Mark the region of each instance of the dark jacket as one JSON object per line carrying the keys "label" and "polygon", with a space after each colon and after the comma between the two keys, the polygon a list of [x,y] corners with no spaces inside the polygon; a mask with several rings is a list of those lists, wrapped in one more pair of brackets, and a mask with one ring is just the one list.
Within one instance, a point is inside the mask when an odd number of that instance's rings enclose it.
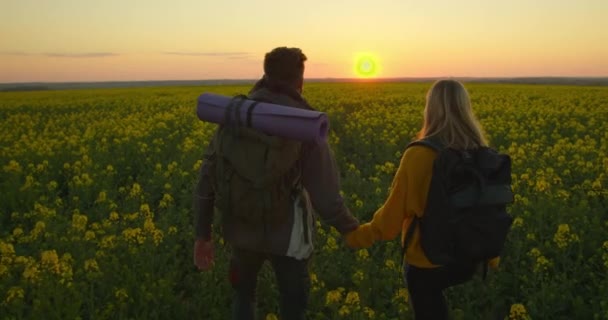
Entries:
{"label": "dark jacket", "polygon": [[[316,213],[327,223],[335,227],[340,233],[345,234],[357,228],[359,224],[346,207],[340,192],[340,185],[337,167],[334,157],[326,141],[314,143],[302,143],[302,156],[298,163],[300,167],[303,186],[305,190],[302,195],[309,198]],[[277,254],[285,254],[288,248],[294,216],[293,203],[285,207],[290,208],[286,214],[288,218],[284,224],[273,226],[271,230],[259,230],[243,224],[233,222],[222,224],[223,237],[230,245],[244,249]],[[214,197],[213,188],[208,177],[210,172],[214,169],[214,162],[207,151],[201,167],[198,182],[195,188],[194,197],[195,231],[197,238],[210,239],[214,208]],[[287,87],[278,85],[272,86],[260,80],[248,95],[250,99],[263,101],[300,108],[312,109],[297,91]]]}

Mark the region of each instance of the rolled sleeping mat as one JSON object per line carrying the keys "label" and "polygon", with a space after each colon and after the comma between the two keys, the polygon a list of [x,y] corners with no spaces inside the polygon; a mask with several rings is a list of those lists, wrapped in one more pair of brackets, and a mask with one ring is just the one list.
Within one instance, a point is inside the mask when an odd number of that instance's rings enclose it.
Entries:
{"label": "rolled sleeping mat", "polygon": [[329,121],[326,113],[264,102],[257,102],[253,100],[242,98],[236,98],[210,93],[203,93],[198,97],[197,115],[200,120],[223,125],[239,125],[252,128],[271,135],[308,142],[326,140],[328,135]]}

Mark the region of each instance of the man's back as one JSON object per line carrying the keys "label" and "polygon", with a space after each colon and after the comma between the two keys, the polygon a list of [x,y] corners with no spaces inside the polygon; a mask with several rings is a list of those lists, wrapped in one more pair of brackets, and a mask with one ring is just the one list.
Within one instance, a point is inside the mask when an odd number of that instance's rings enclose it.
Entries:
{"label": "man's back", "polygon": [[[258,157],[242,149],[247,143],[235,143],[232,147],[233,153],[228,161],[218,158],[219,138],[227,133],[217,132],[206,153],[208,168],[203,168],[202,173],[206,170],[208,179],[199,180],[199,190],[203,181],[212,181],[213,186],[206,186],[205,189],[212,188],[215,198],[215,207],[219,209],[222,216],[222,227],[225,240],[235,247],[269,253],[286,255],[289,250],[294,223],[313,220],[305,217],[314,214],[310,205],[329,223],[342,232],[347,232],[355,228],[358,223],[347,210],[339,193],[339,184],[336,165],[330,150],[326,143],[303,143],[283,139],[277,140],[284,145],[282,150],[275,152],[277,159],[282,158],[287,162],[276,168],[279,172],[273,172],[278,176],[274,185],[263,188],[261,193],[251,193],[245,197],[248,186],[244,186],[246,179],[231,176],[235,170],[234,165],[245,164],[253,165]],[[287,88],[273,86],[269,89],[267,85],[252,90],[248,98],[254,100],[268,102],[298,108],[312,109],[298,93]],[[295,216],[297,206],[302,208],[303,217]],[[305,230],[314,229],[314,223],[306,223]],[[277,187],[281,192],[262,192]],[[261,172],[260,178],[273,173]],[[221,188],[232,188],[231,190],[219,192]],[[281,198],[272,195],[282,193]],[[257,198],[259,203],[252,204]]]}

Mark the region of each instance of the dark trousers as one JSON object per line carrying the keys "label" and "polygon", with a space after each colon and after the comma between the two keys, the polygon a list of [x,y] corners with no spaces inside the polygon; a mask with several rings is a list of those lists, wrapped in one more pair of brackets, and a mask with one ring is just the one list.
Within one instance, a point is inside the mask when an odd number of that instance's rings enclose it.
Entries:
{"label": "dark trousers", "polygon": [[410,298],[416,320],[441,320],[448,319],[448,309],[443,290],[449,287],[463,283],[471,279],[476,269],[476,266],[446,266],[435,268],[420,268],[409,265],[406,265],[404,271]]}
{"label": "dark trousers", "polygon": [[234,289],[233,310],[233,320],[250,320],[255,319],[256,299],[256,290],[258,274],[264,262],[269,260],[275,273],[280,297],[280,319],[297,320],[305,319],[310,287],[310,279],[308,269],[310,259],[298,260],[290,257],[249,251],[234,248],[232,256],[229,273],[231,285]]}

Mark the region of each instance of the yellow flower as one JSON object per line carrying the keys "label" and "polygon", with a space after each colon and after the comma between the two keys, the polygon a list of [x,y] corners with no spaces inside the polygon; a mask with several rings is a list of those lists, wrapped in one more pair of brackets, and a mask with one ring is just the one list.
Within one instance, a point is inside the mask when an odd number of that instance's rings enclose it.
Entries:
{"label": "yellow flower", "polygon": [[536,262],[534,267],[534,271],[538,273],[539,272],[547,271],[548,269],[552,264],[546,257],[541,255],[536,260]]}
{"label": "yellow flower", "polygon": [[509,318],[509,320],[522,320],[529,319],[529,315],[528,317],[527,311],[523,304],[513,304],[510,309]]}
{"label": "yellow flower", "polygon": [[22,274],[23,278],[27,281],[34,282],[38,279],[39,270],[37,264],[33,263],[29,263],[25,268]]}
{"label": "yellow flower", "polygon": [[354,305],[358,306],[360,302],[360,299],[358,293],[359,292],[351,291],[347,294],[345,301],[346,304],[349,305]]}
{"label": "yellow flower", "polygon": [[41,253],[41,265],[52,273],[59,274],[60,272],[59,258],[56,251],[54,250],[46,250]]}
{"label": "yellow flower", "polygon": [[2,256],[13,256],[15,255],[15,251],[13,245],[9,243],[3,242],[5,241],[0,241],[0,254],[2,254]]}
{"label": "yellow flower", "polygon": [[119,220],[119,214],[115,211],[113,211],[111,212],[109,217],[110,221],[115,221]]}
{"label": "yellow flower", "polygon": [[541,254],[540,250],[537,248],[533,248],[528,252],[528,256],[535,258],[539,258],[537,257],[541,256]]}
{"label": "yellow flower", "polygon": [[265,320],[278,320],[278,319],[277,315],[273,313],[270,313],[266,315]]}
{"label": "yellow flower", "polygon": [[536,181],[535,187],[536,191],[541,192],[545,192],[550,186],[550,185],[544,178],[540,178],[542,179]]}
{"label": "yellow flower", "polygon": [[145,236],[140,228],[128,228],[124,230],[123,230],[122,234],[125,239],[129,242],[141,244],[143,244],[145,240]]}
{"label": "yellow flower", "polygon": [[0,277],[2,277],[8,273],[9,272],[9,268],[5,265],[0,263]]}
{"label": "yellow flower", "polygon": [[398,303],[408,303],[409,297],[409,295],[407,289],[403,288],[399,288],[395,294],[393,298],[393,302]]}
{"label": "yellow flower", "polygon": [[592,184],[592,189],[597,190],[601,190],[602,188],[602,184],[600,180],[595,180]]}
{"label": "yellow flower", "polygon": [[94,259],[86,259],[84,263],[84,267],[85,271],[90,272],[97,272],[99,271],[99,267],[97,261]]}
{"label": "yellow flower", "polygon": [[84,232],[86,229],[88,218],[86,215],[82,215],[77,212],[73,214],[72,219],[72,227],[76,230],[82,232]]}
{"label": "yellow flower", "polygon": [[368,307],[364,307],[363,311],[364,313],[368,318],[369,319],[373,319],[375,318],[375,314],[374,310]]}
{"label": "yellow flower", "polygon": [[60,282],[60,283],[65,284],[67,283],[68,287],[69,285],[70,287],[73,274],[72,266],[73,260],[73,259],[71,255],[72,254],[66,253],[61,257],[59,267],[60,265],[60,274],[62,278]]}
{"label": "yellow flower", "polygon": [[141,187],[138,183],[134,183],[131,188],[130,193],[129,191],[129,196],[130,198],[134,198],[140,196],[142,192],[142,188]]}
{"label": "yellow flower", "polygon": [[365,276],[362,270],[357,270],[353,275],[352,279],[355,284],[359,284],[364,280]]}
{"label": "yellow flower", "polygon": [[120,302],[124,302],[129,296],[126,289],[122,288],[123,289],[117,289],[115,292],[115,296]]}
{"label": "yellow flower", "polygon": [[151,218],[146,218],[144,222],[144,226],[143,227],[145,232],[152,233],[156,228],[154,223]]}
{"label": "yellow flower", "polygon": [[342,293],[338,290],[331,290],[326,293],[326,304],[327,306],[340,303],[342,297]]}
{"label": "yellow flower", "polygon": [[363,206],[363,201],[359,199],[358,198],[355,202],[355,207],[360,208]]}
{"label": "yellow flower", "polygon": [[367,249],[361,249],[357,251],[357,259],[361,261],[364,261],[368,260],[369,256]]}
{"label": "yellow flower", "polygon": [[326,244],[325,245],[323,248],[323,250],[328,252],[332,252],[338,249],[337,243],[334,237],[330,235],[328,235]]}
{"label": "yellow flower", "polygon": [[85,239],[87,241],[94,240],[96,237],[96,235],[94,231],[89,230],[85,232],[84,240]]}
{"label": "yellow flower", "polygon": [[159,207],[162,208],[168,208],[174,201],[174,200],[170,194],[165,193],[159,203]]}
{"label": "yellow flower", "polygon": [[30,188],[35,185],[35,181],[33,177],[34,176],[28,175],[24,184],[20,189],[20,191],[22,191],[26,190]]}
{"label": "yellow flower", "polygon": [[14,229],[12,233],[13,237],[17,238],[18,237],[22,236],[24,233],[23,229],[19,227],[18,227]]}
{"label": "yellow flower", "polygon": [[10,160],[8,164],[8,165],[3,166],[3,170],[6,172],[10,172],[19,173],[22,171],[22,167],[21,166],[18,162],[14,160]]}
{"label": "yellow flower", "polygon": [[110,249],[115,247],[116,245],[116,236],[114,235],[108,235],[110,236],[106,236],[101,240],[100,245],[100,247],[103,249]]}
{"label": "yellow flower", "polygon": [[83,185],[88,186],[92,185],[94,181],[90,177],[87,173],[83,173],[80,178],[81,180]]}
{"label": "yellow flower", "polygon": [[6,305],[17,299],[23,299],[25,294],[24,289],[22,288],[13,286],[8,290],[7,295],[5,301]]}
{"label": "yellow flower", "polygon": [[32,257],[18,256],[14,259],[14,263],[17,264],[23,265],[35,263],[35,261]]}
{"label": "yellow flower", "polygon": [[320,281],[315,273],[311,273],[310,276],[312,291],[314,292],[318,291],[325,286],[323,281]]}
{"label": "yellow flower", "polygon": [[133,212],[135,213],[127,214],[123,215],[123,220],[132,221],[138,219],[140,214],[139,212]]}
{"label": "yellow flower", "polygon": [[202,165],[202,160],[197,160],[193,166],[193,171],[198,171]]}
{"label": "yellow flower", "polygon": [[94,202],[98,203],[102,203],[106,201],[107,197],[107,195],[105,191],[101,191],[98,196],[96,201]]}
{"label": "yellow flower", "polygon": [[513,227],[522,227],[523,225],[523,218],[519,217],[518,217],[513,220]]}
{"label": "yellow flower", "polygon": [[58,185],[58,183],[54,180],[52,181],[47,184],[47,188],[49,191],[53,191],[57,189]]}
{"label": "yellow flower", "polygon": [[151,212],[150,207],[148,204],[142,204],[140,207],[140,211],[143,216],[147,218],[151,218],[155,215]]}
{"label": "yellow flower", "polygon": [[579,237],[575,234],[570,231],[570,228],[568,224],[559,224],[558,229],[554,235],[553,239],[556,244],[558,248],[562,249],[568,246],[570,243],[579,241]]}
{"label": "yellow flower", "polygon": [[340,307],[339,311],[339,315],[343,317],[349,315],[350,313],[350,309],[345,305],[344,305]]}
{"label": "yellow flower", "polygon": [[173,226],[170,226],[168,229],[168,233],[169,235],[173,235],[177,233],[177,227]]}
{"label": "yellow flower", "polygon": [[160,230],[154,230],[153,235],[152,233],[152,238],[155,245],[156,246],[157,246],[163,241],[164,235],[162,231]]}
{"label": "yellow flower", "polygon": [[391,259],[387,259],[385,262],[385,265],[388,269],[395,270],[397,269],[395,262]]}
{"label": "yellow flower", "polygon": [[602,258],[603,262],[605,267],[608,269],[608,241],[605,241],[602,246],[604,253],[603,251]]}

